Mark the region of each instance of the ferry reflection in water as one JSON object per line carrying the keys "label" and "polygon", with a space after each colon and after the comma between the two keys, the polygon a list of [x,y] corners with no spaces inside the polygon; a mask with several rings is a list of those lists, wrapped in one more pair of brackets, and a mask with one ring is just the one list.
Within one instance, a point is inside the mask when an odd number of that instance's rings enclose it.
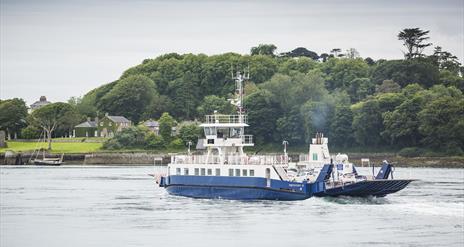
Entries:
{"label": "ferry reflection in water", "polygon": [[[195,199],[170,195],[153,183],[153,179],[146,174],[153,172],[153,166],[125,167],[64,166],[60,167],[0,167],[0,246],[32,246],[36,247],[67,246],[271,246],[307,246],[317,244],[348,246],[464,246],[464,169],[452,169],[397,168],[395,178],[409,177],[410,173],[420,180],[413,183],[405,189],[384,198],[351,198],[347,197],[329,198],[312,198],[301,201],[239,201],[208,199]],[[360,172],[369,173],[368,169],[359,168]]]}

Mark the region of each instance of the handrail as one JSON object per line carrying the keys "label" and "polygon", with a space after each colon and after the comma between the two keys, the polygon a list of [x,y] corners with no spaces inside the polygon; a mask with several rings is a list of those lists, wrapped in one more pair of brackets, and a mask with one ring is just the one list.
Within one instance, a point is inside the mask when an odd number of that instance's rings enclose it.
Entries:
{"label": "handrail", "polygon": [[208,124],[219,123],[247,123],[247,116],[245,115],[222,115],[216,114],[214,115],[207,115],[205,116],[206,122],[204,122]]}
{"label": "handrail", "polygon": [[171,164],[217,164],[240,165],[282,165],[287,164],[287,160],[288,161],[284,155],[256,155],[250,156],[242,155],[244,156],[236,155],[221,156],[217,155],[177,155],[171,157]]}

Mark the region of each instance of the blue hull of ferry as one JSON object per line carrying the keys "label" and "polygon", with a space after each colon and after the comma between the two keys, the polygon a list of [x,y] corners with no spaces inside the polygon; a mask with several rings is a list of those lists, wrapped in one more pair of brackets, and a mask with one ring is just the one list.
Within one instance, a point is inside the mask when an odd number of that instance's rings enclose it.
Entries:
{"label": "blue hull of ferry", "polygon": [[311,187],[308,183],[298,183],[270,179],[269,183],[265,178],[245,177],[231,177],[209,176],[166,176],[164,186],[169,194],[197,198],[216,198],[236,200],[303,200],[312,196]]}

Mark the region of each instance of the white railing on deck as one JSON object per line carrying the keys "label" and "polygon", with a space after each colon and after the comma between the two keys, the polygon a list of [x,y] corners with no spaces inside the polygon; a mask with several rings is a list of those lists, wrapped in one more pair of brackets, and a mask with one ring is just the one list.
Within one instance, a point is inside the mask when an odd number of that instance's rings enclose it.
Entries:
{"label": "white railing on deck", "polygon": [[217,115],[206,115],[206,122],[207,124],[222,123],[227,123],[225,124],[234,123],[247,123],[247,116],[245,115],[221,115],[215,114]]}
{"label": "white railing on deck", "polygon": [[222,164],[239,165],[280,165],[287,164],[288,161],[284,155],[278,155],[274,156],[270,155],[240,156],[235,155],[225,156],[212,155],[208,157],[207,155],[179,155],[175,156],[171,156],[171,164]]}

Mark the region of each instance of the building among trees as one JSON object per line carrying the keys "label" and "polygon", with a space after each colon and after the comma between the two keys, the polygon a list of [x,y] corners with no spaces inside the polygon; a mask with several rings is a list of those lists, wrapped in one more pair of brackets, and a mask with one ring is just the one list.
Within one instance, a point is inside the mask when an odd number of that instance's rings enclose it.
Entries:
{"label": "building among trees", "polygon": [[31,112],[42,107],[51,103],[52,102],[47,101],[47,100],[46,96],[41,96],[39,100],[40,101],[37,101],[30,105],[30,110]]}
{"label": "building among trees", "polygon": [[109,116],[108,113],[100,120],[97,116],[93,122],[89,117],[85,122],[75,126],[73,132],[74,137],[113,137],[116,132],[119,132],[126,128],[132,127],[132,122],[126,118],[122,116]]}

